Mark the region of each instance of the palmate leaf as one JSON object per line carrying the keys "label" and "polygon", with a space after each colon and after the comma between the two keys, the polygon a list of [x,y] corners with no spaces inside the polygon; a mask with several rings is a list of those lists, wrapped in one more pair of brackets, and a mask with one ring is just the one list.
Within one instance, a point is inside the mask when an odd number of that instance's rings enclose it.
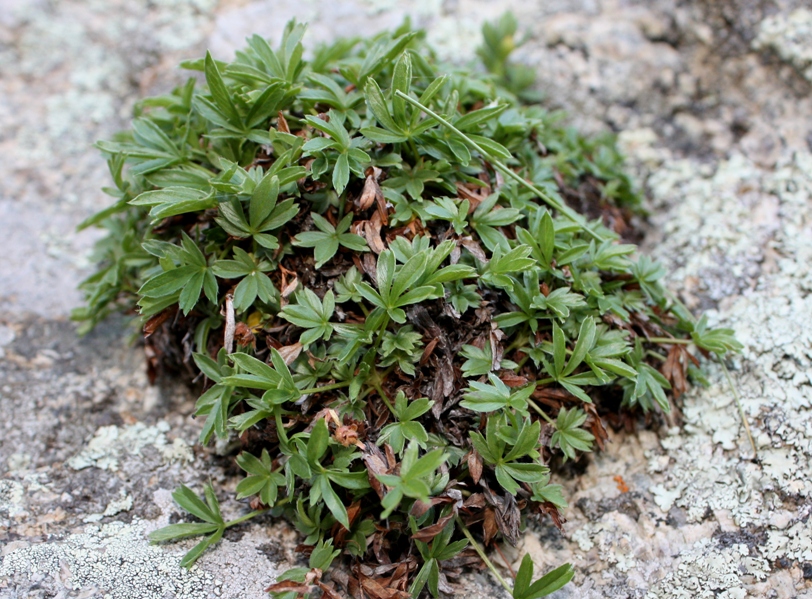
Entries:
{"label": "palmate leaf", "polygon": [[[521,486],[517,481],[534,484],[544,482],[549,474],[549,469],[538,462],[541,425],[537,422],[531,424],[529,420],[507,417],[508,424],[502,416],[492,416],[487,423],[485,436],[478,432],[471,432],[470,437],[472,445],[487,464],[493,467],[497,481],[509,494],[516,495]],[[518,461],[528,456],[532,461],[528,462]]]}
{"label": "palmate leaf", "polygon": [[198,497],[191,489],[183,485],[173,493],[173,499],[184,510],[204,521],[203,523],[174,524],[150,533],[149,538],[154,543],[180,539],[203,534],[211,534],[191,549],[181,561],[180,566],[190,568],[205,550],[219,541],[227,525],[222,518],[218,502],[212,487],[209,483],[204,490],[205,502]]}
{"label": "palmate leaf", "polygon": [[238,484],[236,490],[238,499],[258,494],[262,503],[268,506],[273,506],[276,501],[279,487],[285,484],[284,476],[272,470],[272,464],[267,449],[263,449],[260,459],[247,452],[241,453],[236,460],[238,465],[250,475]]}
{"label": "palmate leaf", "polygon": [[493,370],[493,356],[490,341],[488,341],[482,349],[472,345],[463,345],[460,351],[461,355],[467,358],[461,367],[464,376],[471,377],[486,375]]}
{"label": "palmate leaf", "polygon": [[404,496],[428,503],[429,494],[431,489],[428,482],[435,472],[448,458],[448,454],[441,449],[434,449],[418,459],[418,443],[411,442],[404,453],[399,475],[387,475],[375,473],[376,478],[386,485],[391,488],[381,502],[381,506],[385,508],[380,517],[387,518],[400,503]]}
{"label": "palmate leaf", "polygon": [[724,356],[727,352],[736,352],[741,351],[743,345],[735,339],[733,330],[728,328],[709,329],[707,325],[707,316],[703,315],[696,324],[694,329],[691,334],[691,338],[698,347],[707,351],[712,352],[720,356]]}
{"label": "palmate leaf", "polygon": [[434,402],[424,398],[409,401],[401,390],[397,395],[393,404],[394,412],[397,422],[390,423],[382,429],[377,441],[377,445],[389,444],[395,452],[399,454],[403,451],[406,441],[413,441],[424,450],[428,439],[428,435],[423,425],[415,420],[430,410]]}
{"label": "palmate leaf", "polygon": [[293,244],[298,246],[314,248],[314,256],[316,260],[316,269],[320,268],[332,258],[338,250],[340,245],[354,251],[369,251],[366,240],[361,236],[347,232],[351,226],[353,214],[348,214],[334,227],[327,219],[316,213],[311,213],[312,220],[318,231],[311,231],[300,233],[293,239]]}
{"label": "palmate leaf", "polygon": [[145,298],[162,298],[173,297],[180,291],[177,301],[184,314],[188,314],[198,302],[202,291],[204,291],[207,299],[213,303],[217,303],[218,296],[217,283],[213,271],[208,265],[205,257],[195,242],[185,232],[182,234],[181,247],[166,244],[160,252],[162,256],[175,255],[180,262],[181,266],[167,270],[147,280],[137,292]]}
{"label": "palmate leaf", "polygon": [[564,459],[575,459],[575,450],[590,452],[595,436],[579,427],[586,421],[587,416],[585,412],[579,408],[573,408],[569,410],[561,407],[555,423],[556,429],[550,441],[551,446],[558,446],[564,455]]}
{"label": "palmate leaf", "polygon": [[532,384],[512,391],[500,378],[493,373],[488,374],[489,384],[474,381],[470,383],[469,389],[460,405],[468,409],[479,412],[490,412],[507,408],[511,408],[522,413],[527,413],[527,400],[536,388]]}
{"label": "palmate leaf", "polygon": [[356,290],[367,300],[374,305],[384,310],[393,321],[401,324],[406,322],[406,315],[402,307],[423,301],[434,294],[435,290],[433,286],[424,285],[414,288],[410,287],[424,275],[429,257],[424,253],[416,254],[407,260],[403,266],[396,268],[396,260],[393,252],[387,248],[379,255],[376,269],[377,273],[378,291],[374,290],[369,284],[363,282],[356,284]]}
{"label": "palmate leaf", "polygon": [[[455,526],[454,520],[450,519],[443,529],[428,544],[418,540],[414,541],[425,562],[415,578],[409,590],[412,597],[417,597],[427,584],[433,597],[439,597],[440,562],[454,557],[467,547],[468,539],[461,539],[454,542],[450,542],[453,537]],[[411,519],[412,529],[416,528],[413,517]]]}
{"label": "palmate leaf", "polygon": [[274,269],[274,265],[268,261],[249,254],[240,248],[236,246],[233,250],[235,260],[218,260],[212,266],[212,271],[216,276],[226,279],[241,279],[234,291],[234,306],[237,311],[247,310],[257,299],[267,303],[272,302],[278,293],[269,278],[264,273]]}
{"label": "palmate leaf", "polygon": [[306,348],[312,343],[320,339],[326,341],[330,338],[333,332],[333,326],[330,322],[335,309],[335,297],[332,290],[327,291],[322,301],[311,289],[305,288],[296,294],[296,304],[287,304],[279,314],[280,317],[306,330],[300,337],[299,342]]}
{"label": "palmate leaf", "polygon": [[278,229],[293,218],[298,212],[298,207],[293,199],[288,199],[277,204],[280,185],[279,177],[270,170],[254,188],[248,207],[248,215],[246,215],[241,202],[235,198],[228,202],[223,202],[218,205],[220,215],[215,220],[228,234],[236,238],[245,238],[250,237],[263,247],[272,250],[278,248],[278,241],[276,237],[268,232]]}

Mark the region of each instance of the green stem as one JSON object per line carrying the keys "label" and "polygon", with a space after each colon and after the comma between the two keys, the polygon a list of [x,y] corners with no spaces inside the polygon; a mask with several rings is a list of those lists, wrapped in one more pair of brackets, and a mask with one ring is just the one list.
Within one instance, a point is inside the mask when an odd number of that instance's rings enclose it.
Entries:
{"label": "green stem", "polygon": [[549,423],[554,425],[554,421],[542,410],[540,406],[530,399],[528,398],[527,402],[537,413]]}
{"label": "green stem", "polygon": [[411,136],[408,141],[411,152],[414,154],[415,163],[414,165],[416,168],[420,161],[420,157],[418,149],[413,138]]}
{"label": "green stem", "polygon": [[527,336],[517,335],[513,342],[510,343],[504,350],[504,355],[508,355],[512,351],[528,343],[529,339]]}
{"label": "green stem", "polygon": [[375,341],[373,348],[376,353],[376,355],[379,348],[383,338],[383,335],[387,328],[390,321],[389,313],[385,313],[382,322],[382,324],[378,332],[378,335]]}
{"label": "green stem", "polygon": [[269,511],[270,507],[265,509],[253,511],[240,517],[225,523],[226,528],[239,524],[254,517],[262,514]]}
{"label": "green stem", "polygon": [[489,559],[482,548],[478,544],[462,521],[459,516],[455,517],[457,524],[460,528],[465,536],[469,541],[474,549],[486,565],[489,568],[500,583],[508,592],[512,597],[513,590],[499,573],[495,566]]}
{"label": "green stem", "polygon": [[395,415],[395,411],[393,406],[390,400],[385,392],[382,387],[379,379],[370,379],[370,381],[373,386],[387,407],[392,414]]}
{"label": "green stem", "polygon": [[415,99],[399,90],[395,90],[397,95],[422,111],[459,136],[462,140],[488,160],[492,165],[504,175],[530,190],[550,206],[554,208],[578,225],[592,237],[598,241],[606,241],[603,237],[589,228],[583,218],[573,210],[548,195],[539,188],[523,178],[487,152],[478,144],[448,121]]}
{"label": "green stem", "polygon": [[651,350],[647,350],[646,355],[652,357],[661,361],[666,361],[667,359],[666,357]]}
{"label": "green stem", "polygon": [[300,391],[303,395],[333,390],[349,386],[352,383],[349,381],[343,381],[343,382],[327,385],[305,389]]}
{"label": "green stem", "polygon": [[645,339],[645,341],[653,343],[666,344],[672,344],[689,345],[693,343],[693,340],[687,339],[680,339],[665,337],[650,337]]}
{"label": "green stem", "polygon": [[535,381],[536,387],[549,384],[555,382],[554,378],[550,377],[546,378]]}

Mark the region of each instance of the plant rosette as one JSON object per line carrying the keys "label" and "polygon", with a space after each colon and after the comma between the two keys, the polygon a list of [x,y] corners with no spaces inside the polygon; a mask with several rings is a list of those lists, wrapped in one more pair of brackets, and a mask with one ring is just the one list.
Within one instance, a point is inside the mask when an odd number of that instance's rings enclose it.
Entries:
{"label": "plant rosette", "polygon": [[183,485],[173,497],[195,520],[174,524],[150,535],[154,542],[203,537],[181,562],[188,567],[229,528],[261,514],[286,517],[299,530],[309,561],[284,573],[268,590],[276,597],[387,597],[453,594],[456,579],[473,563],[485,563],[515,599],[541,598],[569,582],[574,570],[565,564],[533,582],[533,564],[526,555],[512,583],[490,561],[485,550],[502,540],[516,545],[528,519],[553,516],[567,505],[560,486],[551,482],[550,467],[589,451],[607,438],[602,418],[624,410],[665,411],[699,373],[697,354],[722,356],[740,347],[727,329],[712,330],[671,299],[659,282],[665,272],[624,239],[641,204],[610,136],[586,138],[560,124],[561,116],[534,103],[531,69],[508,62],[517,26],[510,15],[483,30],[482,67],[443,65],[409,25],[369,39],[340,40],[303,60],[303,26],[290,22],[277,49],[256,34],[230,64],[208,56],[182,65],[201,74],[170,94],[139,101],[131,129],[98,144],[111,169],[113,204],[84,223],[109,230],[98,246],[99,270],[82,284],[88,305],[74,314],[86,331],[112,310],[138,311],[155,370],[193,364],[205,382],[195,412],[202,421],[201,444],[238,435],[242,448],[235,462],[246,473],[236,492],[254,511],[226,522],[211,485],[200,496]]}

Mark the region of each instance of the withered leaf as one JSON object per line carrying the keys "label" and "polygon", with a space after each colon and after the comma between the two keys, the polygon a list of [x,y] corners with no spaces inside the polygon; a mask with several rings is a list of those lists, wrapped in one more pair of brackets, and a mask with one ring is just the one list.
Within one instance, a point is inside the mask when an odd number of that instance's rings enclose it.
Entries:
{"label": "withered leaf", "polygon": [[286,119],[284,115],[281,111],[278,111],[277,116],[278,117],[277,124],[277,130],[283,133],[290,134],[290,129]]}
{"label": "withered leaf", "polygon": [[364,591],[373,599],[410,599],[410,595],[408,592],[398,589],[384,586],[373,578],[360,574],[359,579],[360,583]]}
{"label": "withered leaf", "polygon": [[359,233],[365,238],[370,249],[376,254],[380,254],[386,247],[381,237],[381,229],[383,222],[379,212],[375,212],[369,220],[363,222],[363,232]]}
{"label": "withered leaf", "polygon": [[319,582],[318,585],[321,590],[323,594],[323,598],[332,599],[343,599],[343,597],[332,588],[328,586],[323,582]]}
{"label": "withered leaf", "polygon": [[341,425],[337,427],[334,436],[336,441],[345,447],[348,447],[352,445],[359,445],[364,448],[364,445],[359,443],[359,437],[357,427],[353,424],[349,425]]}
{"label": "withered leaf", "polygon": [[456,509],[452,509],[450,513],[438,519],[436,523],[419,530],[410,537],[413,539],[425,542],[429,542],[444,529],[449,522],[456,516]]}
{"label": "withered leaf", "polygon": [[295,277],[284,286],[280,292],[281,297],[286,299],[295,291],[299,284],[299,281],[297,277]]}
{"label": "withered leaf", "polygon": [[488,507],[484,510],[483,529],[483,538],[485,546],[489,545],[499,531],[499,528],[497,524],[496,512],[493,507]]}
{"label": "withered leaf", "polygon": [[389,470],[386,459],[380,448],[375,444],[371,442],[367,442],[362,452],[363,460],[367,468],[369,481],[372,488],[382,500],[385,495],[385,488],[375,475],[378,474],[388,474]]}
{"label": "withered leaf", "polygon": [[467,458],[468,469],[474,484],[478,484],[481,478],[483,470],[483,460],[477,451],[472,449]]}
{"label": "withered leaf", "polygon": [[474,493],[467,498],[463,504],[462,508],[465,510],[472,509],[480,509],[486,506],[486,501],[482,493]]}
{"label": "withered leaf", "polygon": [[503,382],[509,387],[513,388],[525,386],[530,380],[525,376],[516,374],[512,371],[506,371],[508,370],[499,372],[499,379]]}
{"label": "withered leaf", "polygon": [[295,343],[281,347],[278,350],[284,361],[286,365],[290,365],[298,358],[301,353],[303,347],[301,343],[297,341]]}
{"label": "withered leaf", "polygon": [[538,505],[540,513],[549,515],[556,527],[561,531],[563,531],[563,524],[566,520],[564,519],[556,506],[550,502],[544,502]]}
{"label": "withered leaf", "polygon": [[667,357],[661,368],[661,372],[670,383],[674,393],[674,398],[677,399],[686,391],[688,386],[687,377],[688,357],[685,355],[688,353],[683,346],[678,345],[674,345],[669,349]]}
{"label": "withered leaf", "polygon": [[143,328],[143,333],[145,337],[151,336],[163,323],[176,314],[178,310],[177,306],[173,306],[165,309],[148,319]]}
{"label": "withered leaf", "polygon": [[483,263],[488,263],[488,258],[484,251],[478,242],[474,240],[470,237],[464,237],[460,239],[461,245],[465,248],[478,260]]}
{"label": "withered leaf", "polygon": [[498,495],[491,491],[488,487],[483,485],[483,493],[487,502],[494,508],[494,514],[498,530],[511,545],[516,546],[519,540],[520,512],[514,497],[508,493],[502,495]]}
{"label": "withered leaf", "polygon": [[608,434],[594,404],[584,404],[584,408],[590,415],[589,425],[593,435],[600,449],[604,451],[605,445],[605,441],[608,440]]}
{"label": "withered leaf", "polygon": [[482,195],[482,187],[476,186],[470,183],[457,181],[455,184],[459,195],[463,198],[468,200],[470,205],[468,213],[471,214],[487,196],[487,194]]}
{"label": "withered leaf", "polygon": [[301,594],[309,593],[313,591],[313,586],[287,580],[275,583],[266,588],[264,592],[293,592]]}
{"label": "withered leaf", "polygon": [[440,340],[437,336],[426,345],[419,361],[420,365],[423,366],[427,363],[434,350],[437,346]]}
{"label": "withered leaf", "polygon": [[256,342],[255,337],[249,326],[243,322],[238,322],[235,327],[234,338],[238,346],[248,347],[246,346],[256,347]]}

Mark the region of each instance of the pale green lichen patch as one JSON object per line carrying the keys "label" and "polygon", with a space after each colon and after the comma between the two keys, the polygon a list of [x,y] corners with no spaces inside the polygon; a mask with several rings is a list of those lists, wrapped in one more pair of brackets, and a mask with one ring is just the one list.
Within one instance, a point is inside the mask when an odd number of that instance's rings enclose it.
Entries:
{"label": "pale green lichen patch", "polygon": [[0,514],[10,517],[13,517],[24,512],[24,487],[18,482],[10,480],[0,480]]}
{"label": "pale green lichen patch", "polygon": [[39,544],[13,550],[4,557],[0,571],[0,576],[27,575],[34,578],[37,574],[63,580],[66,588],[76,591],[94,588],[102,590],[109,599],[159,599],[168,595],[181,599],[202,599],[209,596],[208,589],[214,584],[214,576],[200,569],[188,572],[179,568],[180,556],[167,553],[163,549],[149,545],[144,539],[143,523],[127,524],[115,522],[101,526],[87,526],[84,533],[69,535],[64,541]]}
{"label": "pale green lichen patch", "polygon": [[679,553],[679,565],[656,585],[645,595],[646,599],[693,599],[697,598],[736,599],[744,599],[750,595],[745,587],[748,581],[765,579],[770,569],[766,560],[752,555],[752,551],[744,544],[734,544],[728,547],[720,547],[716,541],[709,539],[702,539],[689,549]]}
{"label": "pale green lichen patch", "polygon": [[122,428],[114,425],[99,428],[87,445],[81,452],[69,459],[67,463],[72,469],[79,470],[93,466],[98,468],[116,471],[119,467],[119,460],[125,455],[139,455],[142,449],[148,445],[152,446],[168,461],[192,461],[194,457],[190,446],[180,438],[175,438],[170,444],[165,434],[170,428],[169,424],[160,420],[155,426],[149,426],[139,422]]}
{"label": "pale green lichen patch", "polygon": [[[761,169],[739,155],[721,163],[713,172],[704,172],[688,161],[662,164],[649,180],[656,205],[672,207],[656,219],[664,221],[665,234],[653,251],[665,260],[674,255],[683,263],[671,277],[677,289],[701,272],[705,287],[694,289],[698,303],[711,296],[721,307],[712,320],[732,326],[745,346],[742,357],[735,361],[733,375],[758,447],[758,462],[754,463],[730,391],[719,368],[710,368],[711,387],[688,393],[683,411],[685,424],[662,439],[660,450],[649,451],[649,470],[658,482],[650,487],[655,503],[665,512],[675,507],[684,510],[688,522],[702,522],[714,513],[722,528],[765,531],[764,544],[717,547],[709,539],[682,551],[676,559],[678,566],[649,593],[650,597],[706,596],[741,597],[750,596],[738,579],[748,574],[757,579],[772,571],[769,563],[781,559],[803,562],[812,557],[812,535],[794,506],[812,494],[809,472],[812,448],[809,438],[812,427],[812,333],[806,324],[812,320],[812,298],[810,294],[812,242],[812,154],[799,152],[785,156],[773,171]],[[755,210],[752,218],[736,215],[739,210]],[[739,289],[729,287],[736,280]]]}
{"label": "pale green lichen patch", "polygon": [[801,72],[805,78],[812,82],[812,11],[807,8],[800,8],[788,14],[781,13],[767,18],[761,22],[758,35],[753,44],[756,49],[770,48],[778,54],[780,58],[791,64]]}

